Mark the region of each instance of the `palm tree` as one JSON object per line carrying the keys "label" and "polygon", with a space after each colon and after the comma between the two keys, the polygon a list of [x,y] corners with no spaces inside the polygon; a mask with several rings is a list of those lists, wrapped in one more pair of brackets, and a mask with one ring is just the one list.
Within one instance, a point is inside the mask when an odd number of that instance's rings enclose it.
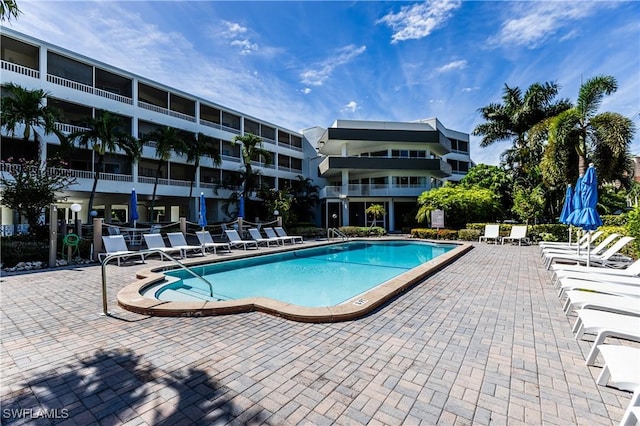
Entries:
{"label": "palm tree", "polygon": [[264,164],[270,164],[272,159],[272,153],[263,148],[262,138],[261,137],[248,133],[242,136],[235,136],[232,141],[233,144],[242,143],[241,155],[243,162],[243,170],[241,195],[247,200],[250,193],[257,189],[257,176],[261,173],[253,170],[251,162],[262,160]]}
{"label": "palm tree", "polygon": [[10,21],[12,17],[16,19],[21,12],[18,7],[16,0],[0,0],[0,22],[5,21],[5,20]]}
{"label": "palm tree", "polygon": [[524,94],[518,87],[512,88],[505,84],[502,104],[498,103],[493,103],[479,109],[485,122],[477,126],[473,131],[474,135],[483,137],[480,144],[483,148],[500,141],[512,141],[513,146],[502,154],[502,164],[512,170],[515,179],[529,176],[534,173],[542,158],[543,152],[543,144],[537,139],[528,138],[530,131],[538,124],[550,117],[554,116],[571,107],[570,102],[565,99],[555,102],[554,98],[558,95],[559,87],[555,82],[548,82],[543,84],[537,83],[532,84]]}
{"label": "palm tree", "polygon": [[[194,164],[194,170],[198,170],[202,156],[208,156],[212,159],[214,166],[219,166],[221,163],[221,158],[220,153],[215,143],[215,139],[202,133],[199,133],[189,140],[188,139],[185,153],[187,157],[187,162]],[[192,194],[195,181],[195,173],[193,173],[190,183],[189,200],[192,200]],[[187,217],[190,217],[190,212],[191,202],[189,202],[187,209]]]}
{"label": "palm tree", "polygon": [[545,154],[544,169],[546,173],[557,178],[564,177],[564,183],[570,183],[575,177],[575,170],[572,166],[577,158],[577,172],[580,176],[585,173],[588,163],[592,162],[596,165],[600,179],[610,181],[616,180],[627,181],[632,169],[628,150],[635,132],[635,126],[630,119],[617,113],[609,112],[597,113],[604,97],[617,91],[617,82],[613,76],[597,76],[588,80],[581,85],[576,105],[571,108],[561,112],[549,120],[549,144]]}
{"label": "palm tree", "polygon": [[151,223],[154,223],[154,212],[156,195],[159,178],[161,174],[163,166],[171,159],[173,153],[180,155],[186,151],[187,147],[183,137],[177,129],[165,126],[147,134],[142,138],[142,142],[155,142],[155,154],[158,161],[155,176],[151,205]]}
{"label": "palm tree", "polygon": [[373,216],[374,220],[372,223],[371,228],[375,227],[377,223],[377,219],[384,217],[386,215],[386,211],[383,206],[384,205],[378,204],[374,204],[370,206],[365,210],[365,214],[369,214]]}
{"label": "palm tree", "polygon": [[289,193],[293,196],[292,200],[291,209],[295,215],[295,219],[299,221],[304,221],[314,216],[311,210],[317,205],[319,198],[319,186],[315,185],[312,179],[299,175],[292,182],[291,188],[289,188]]}
{"label": "palm tree", "polygon": [[[6,128],[12,137],[16,135],[16,131],[19,125],[25,125],[22,136],[25,144],[35,144],[35,149],[37,153],[38,162],[42,151],[41,143],[42,137],[39,132],[39,129],[44,129],[44,135],[53,133],[57,135],[60,140],[64,139],[64,135],[55,129],[55,123],[57,119],[57,111],[53,108],[46,105],[46,99],[49,93],[41,89],[29,90],[10,82],[6,87],[8,95],[0,100],[0,119],[2,122],[2,127]],[[29,141],[33,133],[33,142]]]}
{"label": "palm tree", "polygon": [[77,145],[84,148],[91,148],[97,156],[97,160],[94,175],[94,180],[87,211],[88,215],[93,210],[93,206],[96,190],[100,175],[100,172],[104,172],[104,161],[106,153],[113,153],[119,149],[123,150],[129,160],[132,164],[138,161],[142,152],[142,147],[138,140],[128,133],[123,132],[120,128],[122,124],[120,118],[106,111],[98,111],[95,118],[88,119],[88,128],[84,130],[80,130],[72,133],[67,137],[65,142]]}

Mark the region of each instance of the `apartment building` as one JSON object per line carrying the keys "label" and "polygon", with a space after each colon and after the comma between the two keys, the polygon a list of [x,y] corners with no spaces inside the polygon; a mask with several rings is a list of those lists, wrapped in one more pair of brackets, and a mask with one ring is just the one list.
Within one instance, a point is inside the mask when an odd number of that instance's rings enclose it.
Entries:
{"label": "apartment building", "polygon": [[[230,181],[241,171],[242,162],[239,145],[231,143],[235,136],[251,133],[261,137],[265,147],[272,155],[272,163],[252,162],[253,168],[260,170],[262,183],[274,188],[282,187],[302,174],[303,154],[301,134],[277,125],[158,83],[3,27],[1,44],[1,86],[11,83],[30,89],[42,89],[49,93],[47,102],[61,113],[56,129],[66,134],[82,129],[82,123],[103,109],[120,118],[127,132],[139,138],[161,127],[169,126],[192,135],[201,133],[214,138],[223,163],[215,167],[211,158],[203,157],[197,170],[184,156],[174,156],[164,165],[157,190],[155,220],[174,221],[186,215],[189,201],[194,207],[196,199],[202,191],[207,199],[208,220],[212,222],[226,220],[222,205],[233,189],[217,189],[217,182]],[[94,206],[100,217],[128,220],[128,196],[134,187],[138,195],[140,221],[148,221],[151,213],[147,208],[152,194],[157,164],[155,145],[152,140],[144,145],[141,159],[132,166],[122,151],[107,155],[105,172],[100,175]],[[77,203],[85,207],[80,213],[83,220],[88,219],[87,202],[92,189],[95,161],[93,149],[82,149],[75,153],[69,165],[77,182],[62,195],[58,207],[62,221],[71,219],[70,204]],[[1,151],[2,160],[28,157],[19,131],[14,139],[3,129]],[[56,135],[46,135],[42,144],[42,160],[56,155],[60,150],[60,143]],[[2,224],[14,223],[13,213],[2,207]],[[196,179],[192,199],[187,198],[193,175]],[[191,208],[191,221],[198,210]]]}
{"label": "apartment building", "polygon": [[[303,130],[304,140],[316,148],[318,156],[313,162],[317,179],[321,188],[320,197],[322,201],[322,222],[331,226],[369,226],[374,222],[390,231],[399,231],[414,224],[417,197],[427,190],[441,186],[445,180],[459,181],[468,170],[471,162],[469,154],[469,135],[445,127],[435,118],[413,122],[395,122],[348,120],[337,120],[327,129],[317,128]],[[364,213],[373,204],[381,204],[387,213],[383,218],[375,218]]]}
{"label": "apartment building", "polygon": [[[139,139],[161,127],[169,126],[191,135],[202,133],[213,138],[223,161],[217,167],[209,157],[202,157],[197,168],[183,156],[174,155],[164,166],[157,190],[154,212],[149,209],[158,162],[154,142],[145,142],[140,160],[132,165],[124,152],[108,153],[105,170],[101,172],[93,207],[105,221],[127,220],[129,195],[134,187],[138,195],[139,221],[175,221],[191,212],[188,220],[196,221],[198,194],[205,193],[208,219],[210,223],[231,220],[223,207],[234,188],[220,188],[219,183],[236,180],[243,166],[239,145],[231,143],[235,136],[250,133],[261,137],[265,147],[272,155],[272,163],[252,162],[252,167],[260,172],[261,183],[271,188],[283,188],[300,176],[312,179],[320,188],[321,205],[316,215],[317,225],[324,226],[369,225],[371,220],[363,212],[372,203],[384,205],[388,213],[378,224],[397,231],[411,221],[417,198],[423,191],[439,186],[446,180],[459,180],[470,167],[468,134],[447,129],[436,118],[413,123],[339,120],[328,128],[312,127],[301,131],[295,131],[176,89],[3,27],[0,42],[0,62],[2,91],[9,82],[30,89],[44,89],[48,94],[47,102],[61,112],[56,128],[66,134],[82,129],[87,119],[103,109],[120,118],[126,132]],[[84,207],[79,214],[84,222],[90,217],[87,207],[94,179],[95,153],[90,148],[75,152],[69,166],[77,182],[61,195],[58,204],[59,218],[64,221],[72,220],[71,204],[79,204]],[[29,157],[19,133],[13,138],[3,128],[0,150],[1,159]],[[42,145],[41,160],[56,156],[60,151],[60,142],[55,135],[45,135]],[[15,213],[2,206],[0,218],[2,224],[18,223]],[[189,193],[192,178],[194,185],[191,199]],[[4,173],[10,166],[3,162]]]}

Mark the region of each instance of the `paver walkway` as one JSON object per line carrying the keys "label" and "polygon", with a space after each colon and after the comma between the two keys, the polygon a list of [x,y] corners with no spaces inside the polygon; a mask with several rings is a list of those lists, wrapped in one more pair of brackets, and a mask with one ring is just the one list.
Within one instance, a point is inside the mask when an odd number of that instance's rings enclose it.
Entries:
{"label": "paver walkway", "polygon": [[301,324],[260,313],[198,318],[143,317],[115,307],[116,290],[134,280],[136,266],[109,266],[109,304],[114,317],[101,317],[101,278],[99,265],[1,277],[1,424],[31,424],[174,425],[178,424],[301,425],[460,425],[479,424],[612,425],[620,421],[631,394],[595,384],[600,368],[584,365],[590,342],[575,341],[570,329],[575,318],[565,317],[547,272],[541,265],[537,247],[478,245],[467,255],[367,317],[351,322],[327,324]]}

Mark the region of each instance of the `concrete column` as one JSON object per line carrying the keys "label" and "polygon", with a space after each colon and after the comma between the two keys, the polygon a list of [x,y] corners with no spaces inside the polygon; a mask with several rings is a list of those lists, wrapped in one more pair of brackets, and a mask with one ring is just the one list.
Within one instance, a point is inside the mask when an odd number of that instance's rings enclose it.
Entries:
{"label": "concrete column", "polygon": [[388,227],[389,231],[395,231],[395,218],[394,203],[392,198],[389,202],[388,207]]}
{"label": "concrete column", "polygon": [[186,223],[186,218],[182,217],[181,217],[179,221],[180,223],[180,232],[182,232],[186,237],[187,232]]}
{"label": "concrete column", "polygon": [[93,251],[92,256],[94,261],[98,261],[98,253],[102,252],[103,248],[102,237],[102,232],[103,218],[93,218]]}
{"label": "concrete column", "polygon": [[56,266],[57,248],[57,233],[58,217],[57,206],[51,203],[49,213],[49,267],[52,268]]}

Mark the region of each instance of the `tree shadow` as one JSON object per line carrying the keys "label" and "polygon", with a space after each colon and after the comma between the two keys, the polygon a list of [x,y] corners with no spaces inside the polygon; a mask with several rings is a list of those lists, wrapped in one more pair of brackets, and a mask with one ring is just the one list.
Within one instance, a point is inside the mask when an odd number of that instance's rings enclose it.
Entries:
{"label": "tree shadow", "polygon": [[99,350],[89,357],[49,371],[28,382],[13,385],[11,389],[20,388],[2,396],[0,424],[55,424],[70,420],[82,424],[118,425],[140,417],[150,424],[157,425],[192,424],[218,424],[239,423],[238,415],[242,418],[241,424],[262,424],[272,414],[257,407],[247,410],[239,407],[231,401],[238,393],[221,385],[203,370],[189,367],[184,371],[168,372],[156,367],[131,350]]}

